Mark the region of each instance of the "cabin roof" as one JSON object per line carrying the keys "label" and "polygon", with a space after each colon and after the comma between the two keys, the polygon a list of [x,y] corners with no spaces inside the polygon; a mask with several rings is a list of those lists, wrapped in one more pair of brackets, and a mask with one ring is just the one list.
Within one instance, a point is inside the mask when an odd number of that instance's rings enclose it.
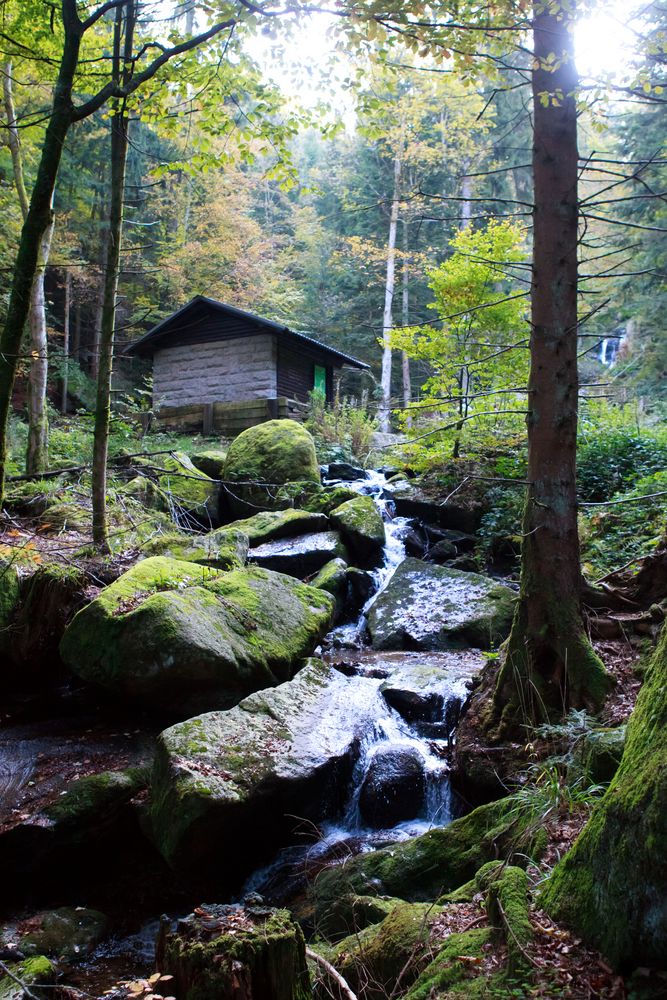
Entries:
{"label": "cabin roof", "polygon": [[[369,369],[369,365],[353,357],[325,345],[304,333],[294,331],[283,325],[202,295],[197,295],[183,307],[160,322],[139,339],[127,346],[124,354],[151,358],[157,351],[181,344],[227,339],[231,336],[249,336],[255,333],[268,332],[277,334],[280,342],[295,347],[307,348],[310,353],[325,356],[329,363],[341,367],[345,365],[364,370]],[[197,327],[211,314],[215,314],[228,321],[228,327],[233,324],[234,332],[225,331],[224,324],[216,331],[209,330],[205,333]]]}

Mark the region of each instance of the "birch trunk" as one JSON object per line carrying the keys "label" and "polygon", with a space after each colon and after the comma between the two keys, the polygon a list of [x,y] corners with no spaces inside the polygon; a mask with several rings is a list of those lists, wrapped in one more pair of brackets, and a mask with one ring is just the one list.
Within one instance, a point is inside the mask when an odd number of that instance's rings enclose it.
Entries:
{"label": "birch trunk", "polygon": [[48,430],[47,397],[48,351],[44,280],[54,228],[53,218],[42,237],[39,260],[31,291],[28,323],[30,347],[30,365],[28,383],[28,437],[26,459],[26,472],[32,475],[46,470],[48,466]]}
{"label": "birch trunk", "polygon": [[383,346],[381,380],[381,402],[379,410],[379,429],[386,434],[390,428],[392,353],[390,334],[393,324],[392,312],[395,282],[396,242],[399,210],[401,179],[401,156],[397,153],[394,163],[394,183],[390,214],[390,220],[387,251],[387,262],[383,319]]}

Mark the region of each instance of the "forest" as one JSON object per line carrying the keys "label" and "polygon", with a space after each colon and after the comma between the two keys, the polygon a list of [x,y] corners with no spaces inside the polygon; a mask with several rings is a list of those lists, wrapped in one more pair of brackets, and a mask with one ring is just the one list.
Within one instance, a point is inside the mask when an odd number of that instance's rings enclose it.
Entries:
{"label": "forest", "polygon": [[0,1000],[530,1000],[649,1000],[667,996],[667,350],[663,313],[667,251],[667,9],[658,1],[558,0],[0,0],[0,664]]}

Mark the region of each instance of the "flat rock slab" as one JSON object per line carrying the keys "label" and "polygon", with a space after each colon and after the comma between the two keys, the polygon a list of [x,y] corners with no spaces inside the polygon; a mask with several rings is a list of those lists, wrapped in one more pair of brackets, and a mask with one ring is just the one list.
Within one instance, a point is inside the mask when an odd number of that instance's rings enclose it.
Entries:
{"label": "flat rock slab", "polygon": [[374,650],[444,650],[471,646],[481,649],[492,649],[505,639],[510,630],[516,594],[511,590],[484,576],[433,565],[408,557],[399,566],[389,584],[369,611],[368,624]]}
{"label": "flat rock slab", "polygon": [[295,577],[302,578],[317,572],[327,563],[336,558],[347,559],[347,552],[338,533],[331,531],[319,531],[309,533],[296,538],[290,538],[264,543],[251,550],[249,557],[250,561],[258,566]]}
{"label": "flat rock slab", "polygon": [[317,822],[337,805],[337,798],[344,794],[358,750],[358,739],[372,716],[378,684],[359,678],[347,678],[321,660],[310,660],[291,682],[251,695],[230,711],[206,713],[167,729],[159,736],[153,774],[151,820],[154,840],[167,862],[216,888],[238,884],[245,874],[293,838],[298,816]]}
{"label": "flat rock slab", "polygon": [[329,521],[325,514],[291,508],[279,511],[262,511],[248,518],[234,522],[227,526],[227,530],[235,529],[248,535],[250,546],[254,547],[283,538],[289,538],[306,534],[326,531],[329,526]]}

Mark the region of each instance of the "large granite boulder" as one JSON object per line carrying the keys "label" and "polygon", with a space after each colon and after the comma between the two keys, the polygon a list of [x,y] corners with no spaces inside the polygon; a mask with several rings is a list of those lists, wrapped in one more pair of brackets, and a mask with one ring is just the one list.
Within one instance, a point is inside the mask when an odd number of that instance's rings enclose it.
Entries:
{"label": "large granite boulder", "polygon": [[158,534],[142,544],[141,551],[144,556],[164,556],[178,560],[192,562],[222,570],[229,570],[244,566],[248,555],[249,540],[247,535],[233,526],[227,526],[204,534],[194,533],[187,534],[175,531]]}
{"label": "large granite boulder", "polygon": [[270,511],[261,511],[248,518],[232,522],[224,530],[236,529],[246,534],[249,540],[250,546],[255,547],[265,543],[285,538],[290,538],[302,535],[326,531],[329,526],[329,521],[325,514],[299,509],[289,508],[284,510]]}
{"label": "large granite boulder", "polygon": [[484,576],[433,565],[408,557],[399,566],[386,589],[379,597],[369,612],[368,622],[373,648],[383,650],[400,649],[443,650],[472,646],[482,649],[492,649],[505,639],[511,626],[515,597],[514,591]]}
{"label": "large granite boulder", "polygon": [[153,705],[175,707],[181,712],[232,705],[250,692],[288,680],[303,658],[309,655],[330,626],[334,603],[329,595],[283,575],[257,568],[225,572],[188,562],[154,556],[135,565],[77,614],[65,632],[60,648],[63,659],[78,676],[119,694],[141,698]]}
{"label": "large granite boulder", "polygon": [[330,513],[330,521],[341,533],[351,553],[355,563],[363,565],[373,565],[380,561],[386,540],[384,524],[378,508],[370,496],[359,496],[345,502]]}
{"label": "large granite boulder", "polygon": [[151,821],[154,841],[167,861],[194,880],[201,879],[209,891],[235,887],[252,868],[270,857],[280,845],[295,840],[295,830],[304,819],[317,822],[340,806],[358,751],[359,738],[372,716],[376,687],[372,681],[348,678],[320,660],[310,660],[292,681],[252,695],[227,712],[209,712],[166,729],[158,738],[152,785]]}
{"label": "large granite boulder", "polygon": [[359,810],[364,822],[375,828],[391,828],[401,821],[411,819],[418,815],[424,803],[426,784],[423,758],[417,749],[411,746],[381,745],[372,756],[361,786],[359,800]]}
{"label": "large granite boulder", "polygon": [[290,575],[301,579],[316,572],[333,559],[347,559],[347,552],[338,532],[326,531],[307,534],[296,538],[288,538],[264,543],[251,550],[249,560],[256,565]]}
{"label": "large granite boulder", "polygon": [[[320,473],[313,438],[303,425],[293,420],[269,420],[247,429],[236,437],[229,448],[223,470],[225,497],[228,508],[237,516],[252,514],[258,509],[280,509],[292,505],[287,499],[277,495],[276,487],[287,483],[304,482],[320,484]],[[254,482],[267,485],[253,486]]]}
{"label": "large granite boulder", "polygon": [[175,452],[170,455],[162,458],[160,464],[163,470],[158,479],[159,487],[170,499],[171,507],[175,517],[188,523],[190,519],[201,525],[215,527],[219,522],[219,495],[218,484],[203,472],[196,468],[188,456],[182,452]]}
{"label": "large granite boulder", "polygon": [[196,452],[191,455],[191,460],[194,466],[206,475],[217,480],[221,479],[224,466],[226,459],[226,451],[211,449]]}

